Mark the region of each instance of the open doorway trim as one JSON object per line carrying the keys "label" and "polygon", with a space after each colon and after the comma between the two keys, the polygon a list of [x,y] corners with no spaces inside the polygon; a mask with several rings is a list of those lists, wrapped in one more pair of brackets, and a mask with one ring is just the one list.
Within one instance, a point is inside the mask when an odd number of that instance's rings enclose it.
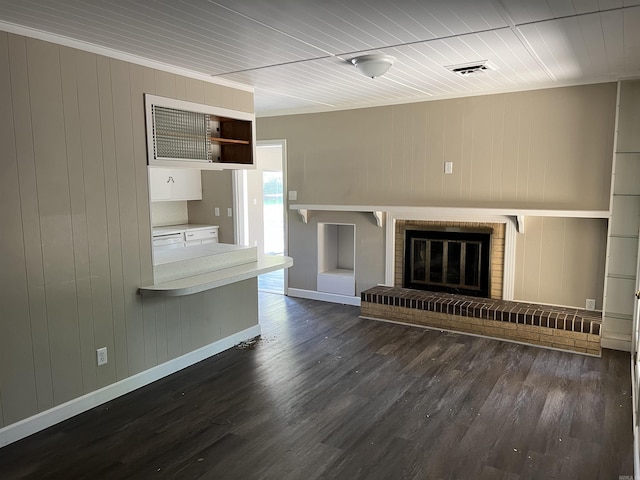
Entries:
{"label": "open doorway trim", "polygon": [[[248,245],[249,219],[246,214],[248,203],[247,178],[245,170],[234,170],[233,176],[234,209],[236,213],[234,226],[235,232],[236,243],[243,245]],[[260,147],[268,147],[272,146],[281,147],[282,155],[283,199],[283,217],[284,255],[288,257],[288,211],[289,207],[288,200],[287,169],[287,147],[285,138],[276,140],[260,140],[256,141],[256,149]],[[284,294],[287,295],[288,289],[288,272],[285,268],[284,275]],[[258,157],[256,153],[256,168],[260,168],[258,164]]]}

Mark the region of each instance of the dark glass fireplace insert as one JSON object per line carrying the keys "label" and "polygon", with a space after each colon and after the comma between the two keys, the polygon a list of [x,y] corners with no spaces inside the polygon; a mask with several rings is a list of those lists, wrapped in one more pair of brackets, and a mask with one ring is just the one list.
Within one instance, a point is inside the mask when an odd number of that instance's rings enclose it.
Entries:
{"label": "dark glass fireplace insert", "polygon": [[446,292],[481,297],[488,297],[489,292],[490,258],[490,248],[491,234],[486,232],[450,230],[409,230],[405,231],[403,287],[416,289]]}

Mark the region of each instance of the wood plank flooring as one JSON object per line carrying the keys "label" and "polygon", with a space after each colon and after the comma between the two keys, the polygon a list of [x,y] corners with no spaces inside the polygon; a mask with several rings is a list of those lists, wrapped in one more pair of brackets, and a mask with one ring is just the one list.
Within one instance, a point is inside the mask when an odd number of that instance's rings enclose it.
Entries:
{"label": "wood plank flooring", "polygon": [[359,308],[267,294],[260,294],[263,337],[250,349],[234,348],[183,371],[0,450],[0,479],[55,479],[322,479],[613,479],[633,474],[629,354],[605,350],[601,359],[456,334],[359,319]]}

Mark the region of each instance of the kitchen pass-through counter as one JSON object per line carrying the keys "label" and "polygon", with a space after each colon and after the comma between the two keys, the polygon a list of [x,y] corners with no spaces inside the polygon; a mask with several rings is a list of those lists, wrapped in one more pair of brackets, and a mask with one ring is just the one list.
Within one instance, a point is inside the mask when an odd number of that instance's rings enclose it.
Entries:
{"label": "kitchen pass-through counter", "polygon": [[236,245],[215,243],[209,243],[182,248],[160,249],[154,249],[153,261],[154,273],[154,285],[139,287],[139,294],[145,295],[179,296],[192,294],[255,277],[260,274],[291,267],[294,261],[289,257],[273,255],[258,255],[256,247],[249,247]]}

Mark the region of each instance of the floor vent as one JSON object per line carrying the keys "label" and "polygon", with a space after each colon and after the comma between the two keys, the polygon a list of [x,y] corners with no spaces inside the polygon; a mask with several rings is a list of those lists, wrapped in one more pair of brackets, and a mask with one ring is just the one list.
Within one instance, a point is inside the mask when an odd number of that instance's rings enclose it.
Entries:
{"label": "floor vent", "polygon": [[491,65],[489,61],[480,61],[471,63],[448,66],[446,68],[456,74],[462,76],[468,76],[473,75],[484,72],[489,71],[495,70],[495,67]]}

